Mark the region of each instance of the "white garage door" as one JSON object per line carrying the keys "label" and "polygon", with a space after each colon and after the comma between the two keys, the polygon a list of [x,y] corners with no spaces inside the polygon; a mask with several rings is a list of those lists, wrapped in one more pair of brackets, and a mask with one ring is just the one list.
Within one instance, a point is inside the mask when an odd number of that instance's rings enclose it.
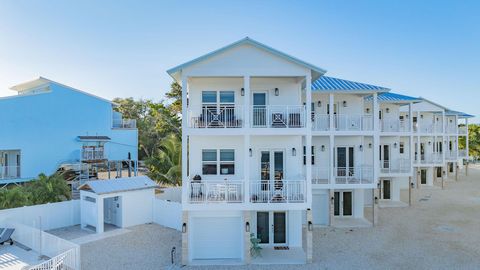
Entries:
{"label": "white garage door", "polygon": [[329,213],[328,197],[327,194],[313,194],[312,197],[312,207],[313,223],[317,225],[328,225]]}
{"label": "white garage door", "polygon": [[240,259],[242,254],[242,238],[241,217],[199,217],[197,218],[193,218],[192,223],[192,259]]}

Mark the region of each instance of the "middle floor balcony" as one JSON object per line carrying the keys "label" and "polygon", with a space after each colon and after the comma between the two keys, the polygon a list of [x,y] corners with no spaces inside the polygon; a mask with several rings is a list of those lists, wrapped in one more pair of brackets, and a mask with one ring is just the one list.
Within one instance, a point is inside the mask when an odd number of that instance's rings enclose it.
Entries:
{"label": "middle floor balcony", "polygon": [[[333,117],[333,131],[373,131],[373,115],[349,114],[335,114]],[[330,115],[326,114],[320,114],[312,113],[312,131],[330,131]]]}
{"label": "middle floor balcony", "polygon": [[381,133],[382,132],[409,132],[410,130],[410,121],[407,119],[402,119],[391,117],[393,118],[388,118],[380,119],[379,124]]}
{"label": "middle floor balcony", "polygon": [[[320,166],[314,165],[316,166],[312,166],[312,184],[317,185],[329,185],[333,184],[338,186],[345,185],[363,185],[367,184],[372,185],[374,182],[373,166],[369,165],[363,165],[352,167],[336,167]],[[333,169],[333,176],[331,173]]]}

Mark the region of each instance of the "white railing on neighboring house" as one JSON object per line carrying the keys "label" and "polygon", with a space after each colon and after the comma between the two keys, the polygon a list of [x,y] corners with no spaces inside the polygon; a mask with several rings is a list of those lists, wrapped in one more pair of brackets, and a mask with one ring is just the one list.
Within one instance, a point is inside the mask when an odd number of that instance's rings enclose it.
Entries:
{"label": "white railing on neighboring house", "polygon": [[320,166],[312,166],[312,184],[328,184],[330,183],[329,178],[330,180],[330,167]]}
{"label": "white railing on neighboring house", "polygon": [[458,129],[458,134],[462,134],[463,135],[467,134],[467,127],[465,126],[459,126]]}
{"label": "white railing on neighboring house", "polygon": [[342,167],[337,167],[333,168],[335,176],[335,184],[373,184],[373,166],[369,166],[363,165],[358,167],[348,167],[350,168]]}
{"label": "white railing on neighboring house", "polygon": [[417,123],[416,127],[414,129],[415,132],[420,133],[433,133],[433,124],[431,123]]}
{"label": "white railing on neighboring house", "polygon": [[134,119],[124,119],[121,118],[117,119],[113,119],[112,123],[112,127],[118,129],[132,129],[136,128],[136,120]]}
{"label": "white railing on neighboring house", "polygon": [[[420,157],[420,163],[423,164],[442,163],[443,161],[443,157],[442,153],[436,152],[435,153],[421,154]],[[418,161],[417,162],[418,164]]]}
{"label": "white railing on neighboring house", "polygon": [[104,149],[102,148],[95,148],[83,147],[81,151],[82,160],[87,160],[85,161],[94,160],[101,160],[106,158],[105,155]]}
{"label": "white railing on neighboring house", "polygon": [[460,149],[459,151],[458,149],[458,154],[460,158],[466,158],[467,156],[467,151],[464,149]]}
{"label": "white railing on neighboring house", "polygon": [[31,270],[61,270],[65,269],[72,270],[81,270],[75,266],[77,265],[77,261],[79,258],[77,259],[77,253],[76,249],[70,249],[46,261],[39,264],[32,266],[30,266],[26,269]]}
{"label": "white railing on neighboring house", "polygon": [[301,105],[258,105],[252,106],[250,114],[251,120],[251,128],[301,128],[305,127],[305,106]]}
{"label": "white railing on neighboring house", "polygon": [[436,122],[434,125],[434,129],[435,133],[443,133],[443,124],[440,122]]}
{"label": "white railing on neighboring house", "polygon": [[449,134],[456,134],[457,132],[457,126],[452,124],[447,124],[445,128],[445,132]]}
{"label": "white railing on neighboring house", "polygon": [[401,120],[397,118],[385,118],[380,120],[380,130],[383,132],[408,132],[410,128],[408,120],[404,119]]}
{"label": "white railing on neighboring house", "polygon": [[250,203],[302,203],[306,202],[307,197],[306,188],[306,182],[303,180],[257,180],[250,183]]}
{"label": "white railing on neighboring house", "polygon": [[214,181],[206,180],[208,181],[196,182],[193,181],[188,184],[189,190],[189,199],[191,203],[223,202],[230,203],[238,203],[243,202],[244,194],[244,181],[233,181],[229,180],[225,181]]}
{"label": "white railing on neighboring house", "polygon": [[315,114],[317,113],[313,114],[312,129],[314,131],[329,131],[330,127],[330,118],[328,114]]}
{"label": "white railing on neighboring house", "polygon": [[334,121],[336,130],[341,131],[368,131],[373,130],[373,115],[353,115],[347,114],[345,115],[334,115]]}
{"label": "white railing on neighboring house", "polygon": [[0,180],[7,179],[13,179],[20,178],[20,174],[21,170],[20,166],[0,166]]}
{"label": "white railing on neighboring house", "polygon": [[228,105],[222,105],[218,106],[214,105],[203,105],[205,106],[191,107],[188,108],[188,127],[193,128],[239,128],[243,127],[243,111],[242,106]]}
{"label": "white railing on neighboring house", "polygon": [[380,161],[381,166],[380,171],[380,172],[384,174],[399,173],[409,173],[411,168],[410,163],[410,159],[398,159],[394,160],[384,160]]}
{"label": "white railing on neighboring house", "polygon": [[451,160],[456,160],[457,158],[457,152],[452,150],[453,151],[447,151],[446,154],[446,159]]}

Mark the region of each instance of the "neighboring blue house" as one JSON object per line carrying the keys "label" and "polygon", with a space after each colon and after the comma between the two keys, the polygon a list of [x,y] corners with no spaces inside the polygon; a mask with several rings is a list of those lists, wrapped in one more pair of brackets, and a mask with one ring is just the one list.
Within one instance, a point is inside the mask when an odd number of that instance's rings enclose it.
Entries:
{"label": "neighboring blue house", "polygon": [[53,81],[40,77],[40,78],[11,87],[18,95],[0,98],[0,109],[3,115],[0,121],[0,186],[10,183],[26,182],[36,177],[41,173],[51,174],[64,164],[85,165],[78,168],[97,166],[107,168],[114,162],[132,160],[131,164],[136,164],[137,158],[138,133],[135,121],[122,119],[122,115],[112,109],[117,105],[110,101]]}

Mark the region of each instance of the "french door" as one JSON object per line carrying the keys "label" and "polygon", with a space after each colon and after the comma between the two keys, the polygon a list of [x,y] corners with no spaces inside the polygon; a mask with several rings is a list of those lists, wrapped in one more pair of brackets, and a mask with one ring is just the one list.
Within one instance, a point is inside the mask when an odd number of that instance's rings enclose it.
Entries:
{"label": "french door", "polygon": [[391,198],[391,180],[382,180],[381,183],[381,198],[386,200],[390,200]]}
{"label": "french door", "polygon": [[260,244],[267,245],[283,245],[287,244],[287,217],[286,212],[280,212],[274,211],[272,212],[257,212],[257,238],[260,239]]}
{"label": "french door", "polygon": [[337,169],[337,176],[340,177],[344,177],[346,178],[354,176],[354,147],[352,146],[343,146],[339,147],[336,147],[336,152],[335,150],[336,155],[335,162],[336,162],[335,166]]}
{"label": "french door", "polygon": [[423,169],[421,169],[421,184],[427,184],[427,170]]}
{"label": "french door", "polygon": [[265,92],[253,92],[252,95],[252,101],[253,106],[252,117],[252,123],[253,127],[267,127],[267,119],[268,115],[267,106],[267,93]]}
{"label": "french door", "polygon": [[379,155],[381,163],[381,168],[385,169],[389,169],[390,167],[390,149],[388,144],[384,144],[386,145],[380,145],[379,148]]}
{"label": "french door", "polygon": [[334,216],[352,216],[353,212],[353,206],[352,208],[353,200],[353,196],[352,191],[335,191],[334,194]]}
{"label": "french door", "polygon": [[263,182],[280,181],[284,179],[284,175],[285,159],[284,150],[261,150],[260,164],[261,168],[260,171],[262,183]]}

